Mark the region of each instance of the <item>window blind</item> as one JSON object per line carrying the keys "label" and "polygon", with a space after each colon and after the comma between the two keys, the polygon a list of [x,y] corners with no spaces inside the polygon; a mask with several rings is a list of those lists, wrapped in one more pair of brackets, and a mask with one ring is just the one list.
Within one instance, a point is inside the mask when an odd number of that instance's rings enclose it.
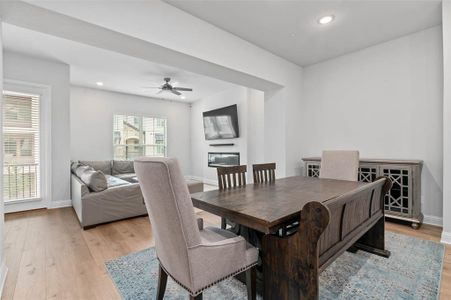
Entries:
{"label": "window blind", "polygon": [[37,95],[24,94],[11,91],[3,91],[3,141],[4,145],[3,164],[4,187],[3,191],[4,201],[10,201],[40,197],[40,97]]}
{"label": "window blind", "polygon": [[148,117],[124,115],[114,115],[113,124],[113,137],[114,159],[128,160],[132,160],[137,157],[142,156],[149,156],[162,157],[166,156],[167,148],[167,120],[163,118]]}

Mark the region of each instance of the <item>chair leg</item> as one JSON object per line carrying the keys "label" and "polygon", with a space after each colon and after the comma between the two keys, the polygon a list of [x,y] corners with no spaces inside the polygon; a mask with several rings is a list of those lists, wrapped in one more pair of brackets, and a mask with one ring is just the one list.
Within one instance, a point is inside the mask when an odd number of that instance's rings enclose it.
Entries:
{"label": "chair leg", "polygon": [[246,280],[247,292],[248,300],[256,300],[256,268],[255,266],[247,270],[246,271]]}
{"label": "chair leg", "polygon": [[221,218],[221,229],[226,229],[227,227],[227,222],[225,218]]}
{"label": "chair leg", "polygon": [[161,266],[160,264],[159,271],[158,281],[157,296],[157,300],[162,300],[164,296],[167,282],[167,276],[168,276]]}
{"label": "chair leg", "polygon": [[203,296],[202,297],[202,293],[201,293],[196,296],[194,296],[190,295],[190,300],[202,300]]}

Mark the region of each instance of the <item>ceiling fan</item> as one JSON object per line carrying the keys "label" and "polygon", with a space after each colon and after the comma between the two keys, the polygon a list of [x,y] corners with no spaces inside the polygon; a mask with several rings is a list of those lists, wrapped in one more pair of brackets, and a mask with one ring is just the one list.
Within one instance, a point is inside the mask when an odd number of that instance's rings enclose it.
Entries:
{"label": "ceiling fan", "polygon": [[162,86],[158,87],[145,87],[143,88],[157,89],[161,89],[155,94],[159,94],[163,92],[169,92],[176,95],[180,96],[183,94],[179,91],[193,91],[193,89],[191,88],[179,87],[175,87],[170,84],[171,78],[167,77],[165,78],[164,79],[165,83]]}

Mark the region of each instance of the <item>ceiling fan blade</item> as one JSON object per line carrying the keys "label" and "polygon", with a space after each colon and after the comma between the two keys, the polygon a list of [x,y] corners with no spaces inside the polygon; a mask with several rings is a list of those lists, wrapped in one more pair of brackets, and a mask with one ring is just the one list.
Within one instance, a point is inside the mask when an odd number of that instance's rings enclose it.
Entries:
{"label": "ceiling fan blade", "polygon": [[147,86],[143,86],[140,88],[149,89],[161,89],[161,87],[155,87]]}
{"label": "ceiling fan blade", "polygon": [[172,93],[179,96],[181,95],[181,93],[175,90],[171,90]]}
{"label": "ceiling fan blade", "polygon": [[193,89],[191,88],[177,87],[173,87],[173,90],[184,91],[193,91]]}

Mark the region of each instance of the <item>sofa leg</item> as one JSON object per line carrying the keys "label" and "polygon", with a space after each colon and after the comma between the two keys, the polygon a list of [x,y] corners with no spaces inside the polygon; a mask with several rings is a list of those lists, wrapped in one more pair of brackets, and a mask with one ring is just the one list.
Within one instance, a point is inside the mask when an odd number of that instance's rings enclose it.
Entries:
{"label": "sofa leg", "polygon": [[97,227],[97,225],[87,225],[89,226],[85,226],[84,225],[83,230],[85,230],[91,229]]}
{"label": "sofa leg", "polygon": [[157,300],[162,300],[164,296],[166,288],[167,280],[167,275],[166,273],[160,265],[159,270],[158,281],[157,296]]}

